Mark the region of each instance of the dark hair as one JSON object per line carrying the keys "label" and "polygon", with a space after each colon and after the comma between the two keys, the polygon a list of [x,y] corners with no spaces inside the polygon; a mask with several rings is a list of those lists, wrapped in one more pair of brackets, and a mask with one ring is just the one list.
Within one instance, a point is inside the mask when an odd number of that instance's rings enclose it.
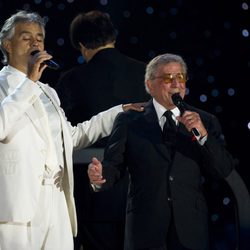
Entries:
{"label": "dark hair", "polygon": [[76,16],[71,23],[70,28],[70,36],[71,42],[74,48],[79,49],[79,45],[80,41],[87,49],[95,49],[99,47],[115,41],[116,39],[116,31],[112,23],[108,14],[97,10],[96,10],[85,13],[81,13]]}

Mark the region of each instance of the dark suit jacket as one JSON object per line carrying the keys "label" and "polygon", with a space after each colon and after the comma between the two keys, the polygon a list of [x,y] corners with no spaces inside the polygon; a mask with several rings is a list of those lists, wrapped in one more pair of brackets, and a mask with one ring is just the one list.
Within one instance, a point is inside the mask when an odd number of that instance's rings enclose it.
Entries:
{"label": "dark suit jacket", "polygon": [[57,90],[63,107],[69,120],[75,125],[79,122],[90,119],[94,115],[115,105],[133,102],[143,102],[150,99],[146,93],[144,85],[145,63],[133,59],[122,54],[116,48],[108,48],[100,51],[87,63],[72,69],[62,75],[57,85]]}
{"label": "dark suit jacket", "polygon": [[[128,166],[130,178],[126,217],[126,231],[125,250],[131,250],[156,247],[164,245],[171,216],[173,216],[178,236],[182,244],[189,249],[208,249],[208,234],[207,205],[202,190],[201,176],[208,173],[217,179],[229,175],[234,166],[234,161],[222,145],[223,139],[218,121],[213,115],[189,106],[187,110],[193,110],[199,113],[208,131],[208,137],[203,147],[192,139],[192,134],[188,132],[182,124],[179,125],[173,159],[171,157],[168,146],[163,143],[162,133],[153,104],[150,100],[144,113],[128,112],[120,114],[117,118],[105,152],[103,164],[103,176],[108,180],[103,186],[103,190],[112,187],[120,177],[123,169]],[[171,205],[174,210],[171,214]]]}
{"label": "dark suit jacket", "polygon": [[[115,105],[123,103],[140,102],[146,101],[150,98],[146,93],[144,85],[145,63],[135,60],[124,55],[114,48],[108,48],[100,51],[86,64],[74,68],[63,74],[57,85],[57,91],[67,117],[74,125],[90,118],[94,115]],[[78,218],[91,221],[117,221],[125,218],[125,210],[127,191],[127,176],[118,182],[118,188],[102,193],[96,193],[92,194],[89,185],[89,180],[87,174],[87,165],[84,170],[81,165],[82,172],[78,171],[78,165],[75,169],[75,190]],[[105,139],[94,146],[101,147],[105,146]]]}

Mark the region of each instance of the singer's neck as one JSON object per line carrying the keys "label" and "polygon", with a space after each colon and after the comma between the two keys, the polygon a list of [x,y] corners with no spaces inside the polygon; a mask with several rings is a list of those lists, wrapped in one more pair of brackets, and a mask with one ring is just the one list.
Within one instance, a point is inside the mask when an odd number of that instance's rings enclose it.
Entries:
{"label": "singer's neck", "polygon": [[8,65],[13,66],[11,67],[15,68],[20,71],[24,73],[25,74],[27,74],[27,61],[26,64],[20,61],[13,60],[9,60]]}
{"label": "singer's neck", "polygon": [[81,48],[80,49],[81,52],[85,60],[88,62],[93,58],[95,54],[101,50],[109,48],[114,48],[115,46],[115,42],[111,42],[113,43],[109,43],[103,46],[99,47],[95,49],[88,49],[85,47],[80,43]]}

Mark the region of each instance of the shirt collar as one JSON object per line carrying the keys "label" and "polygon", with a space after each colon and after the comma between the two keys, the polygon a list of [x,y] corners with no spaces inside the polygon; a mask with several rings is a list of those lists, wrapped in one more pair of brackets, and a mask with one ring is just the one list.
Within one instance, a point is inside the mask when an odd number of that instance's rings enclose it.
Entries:
{"label": "shirt collar", "polygon": [[13,66],[8,65],[4,67],[6,68],[6,70],[12,73],[14,73],[18,75],[18,74],[23,77],[26,77],[26,74],[25,74],[19,70],[13,67]]}
{"label": "shirt collar", "polygon": [[10,73],[9,84],[9,85],[11,88],[15,88],[19,85],[20,81],[24,80],[26,78],[26,74],[25,74],[17,69],[9,65],[5,66],[4,66],[3,70]]}
{"label": "shirt collar", "polygon": [[[167,109],[160,104],[153,98],[153,104],[157,114],[158,120],[159,122],[160,120]],[[174,117],[180,116],[180,110],[176,107],[173,109],[171,109],[172,113],[173,113]]]}

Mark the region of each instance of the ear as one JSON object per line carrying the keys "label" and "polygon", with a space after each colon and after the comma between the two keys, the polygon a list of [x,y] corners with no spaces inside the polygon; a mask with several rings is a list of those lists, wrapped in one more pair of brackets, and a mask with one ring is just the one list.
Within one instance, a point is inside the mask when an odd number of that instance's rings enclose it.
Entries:
{"label": "ear", "polygon": [[83,50],[87,48],[80,42],[79,41],[80,50]]}
{"label": "ear", "polygon": [[5,41],[4,39],[3,45],[4,49],[9,53],[11,52],[11,41],[7,39]]}
{"label": "ear", "polygon": [[153,88],[152,84],[153,86],[152,80],[149,80],[149,78],[146,82],[147,88],[148,88],[150,93],[151,93],[153,92]]}
{"label": "ear", "polygon": [[79,48],[81,53],[83,56],[84,57],[88,56],[87,55],[87,51],[88,51],[86,47],[80,42],[79,43],[80,48]]}

